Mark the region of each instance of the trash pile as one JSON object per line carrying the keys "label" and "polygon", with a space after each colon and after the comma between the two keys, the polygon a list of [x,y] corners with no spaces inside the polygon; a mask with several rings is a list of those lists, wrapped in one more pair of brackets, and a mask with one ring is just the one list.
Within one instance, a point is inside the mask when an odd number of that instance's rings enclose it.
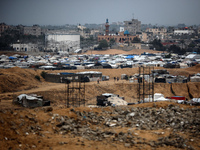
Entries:
{"label": "trash pile", "polygon": [[115,106],[124,105],[128,105],[128,104],[122,97],[118,97],[120,96],[115,94],[109,93],[105,93],[100,96],[97,96],[97,106]]}
{"label": "trash pile", "polygon": [[[200,109],[196,108],[190,109],[184,109],[174,105],[170,104],[166,109],[160,108],[161,109],[150,108],[146,108],[122,107],[124,106],[117,107],[113,107],[111,111],[104,110],[102,107],[102,113],[94,112],[81,112],[71,108],[71,111],[77,115],[77,119],[66,117],[68,116],[62,116],[57,114],[56,116],[52,114],[54,116],[52,120],[48,120],[51,121],[56,120],[59,122],[55,131],[64,135],[69,134],[69,133],[76,136],[81,136],[81,137],[89,140],[98,141],[109,140],[113,142],[123,142],[125,147],[131,147],[137,144],[148,145],[152,147],[157,148],[165,146],[170,146],[178,148],[193,149],[193,148],[188,139],[177,134],[179,132],[188,132],[191,134],[191,138],[199,137],[200,133]],[[147,140],[136,133],[137,130],[145,130],[154,131],[156,135],[163,135],[156,140]],[[155,130],[159,130],[162,129],[168,129],[172,131],[169,135],[164,132],[155,132]],[[124,128],[122,127],[130,128],[130,130],[126,131],[117,132],[116,128]],[[91,127],[95,125],[96,129]]]}
{"label": "trash pile", "polygon": [[55,109],[51,106],[32,109],[4,109],[0,110],[0,145],[5,149],[65,149],[70,147],[82,149],[103,149],[99,146],[105,145],[105,147],[113,149],[119,146],[121,150],[126,148],[139,149],[137,148],[146,149],[199,149],[200,137],[200,111],[199,107],[184,106],[176,103],[164,102],[157,102],[152,105],[148,105],[148,107],[143,107],[147,104],[138,104],[137,107],[127,106],[92,108],[83,107],[81,108],[67,108]]}

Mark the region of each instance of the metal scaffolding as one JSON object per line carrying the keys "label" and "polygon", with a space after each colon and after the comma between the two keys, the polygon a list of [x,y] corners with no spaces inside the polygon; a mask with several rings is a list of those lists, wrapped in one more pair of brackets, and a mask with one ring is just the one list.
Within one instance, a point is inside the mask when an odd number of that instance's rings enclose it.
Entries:
{"label": "metal scaffolding", "polygon": [[153,72],[151,75],[151,71],[154,70],[154,67],[147,66],[149,67],[140,66],[139,69],[138,87],[138,91],[139,101],[145,102],[144,101],[145,98],[149,98],[149,101],[154,101],[154,76]]}
{"label": "metal scaffolding", "polygon": [[77,81],[72,80],[69,84],[69,82],[65,82],[66,86],[65,87],[66,91],[65,89],[66,97],[66,105],[68,108],[71,107],[80,107],[82,105],[86,106],[85,105],[85,82]]}

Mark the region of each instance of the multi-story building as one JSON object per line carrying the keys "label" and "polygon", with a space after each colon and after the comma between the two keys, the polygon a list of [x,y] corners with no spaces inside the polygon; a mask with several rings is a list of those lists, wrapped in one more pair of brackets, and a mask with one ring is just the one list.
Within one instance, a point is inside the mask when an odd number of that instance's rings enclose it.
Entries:
{"label": "multi-story building", "polygon": [[130,34],[136,34],[136,32],[141,32],[141,21],[136,20],[138,19],[133,19],[130,21],[124,21],[124,30],[128,30]]}
{"label": "multi-story building", "polygon": [[167,31],[167,29],[165,28],[147,28],[146,31],[147,32],[153,33],[153,35],[165,34]]}
{"label": "multi-story building", "polygon": [[45,44],[45,49],[48,50],[63,52],[73,52],[78,49],[80,49],[80,34],[72,33],[74,34],[66,33],[49,33],[45,35],[45,40],[46,46]]}
{"label": "multi-story building", "polygon": [[42,31],[40,26],[36,25],[32,25],[34,26],[25,26],[24,29],[24,34],[27,35],[33,35],[38,36],[42,35]]}
{"label": "multi-story building", "polygon": [[198,33],[200,36],[200,25],[198,28]]}
{"label": "multi-story building", "polygon": [[0,37],[2,33],[10,27],[11,26],[4,24],[6,23],[0,23]]}
{"label": "multi-story building", "polygon": [[180,35],[187,34],[189,35],[194,33],[194,30],[174,30],[174,34],[176,35]]}
{"label": "multi-story building", "polygon": [[17,42],[19,43],[12,44],[12,46],[15,51],[26,52],[39,52],[39,49],[38,44],[28,43],[21,43]]}
{"label": "multi-story building", "polygon": [[149,42],[148,38],[147,33],[143,32],[139,34],[137,34],[141,41],[147,43]]}
{"label": "multi-story building", "polygon": [[[162,27],[160,28],[148,28],[146,29],[146,33],[149,35],[153,38],[161,39],[162,40],[166,38],[167,34],[167,29]],[[151,40],[150,38],[149,40]]]}

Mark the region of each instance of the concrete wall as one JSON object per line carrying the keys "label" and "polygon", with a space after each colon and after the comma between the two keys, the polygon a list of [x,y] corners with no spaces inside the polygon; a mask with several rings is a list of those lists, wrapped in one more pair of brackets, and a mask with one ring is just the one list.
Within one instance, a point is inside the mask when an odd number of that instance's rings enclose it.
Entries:
{"label": "concrete wall", "polygon": [[46,46],[49,51],[50,49],[54,51],[56,50],[61,51],[67,51],[71,52],[75,50],[80,48],[80,35],[78,34],[46,34],[45,36],[45,40],[47,44]]}
{"label": "concrete wall", "polygon": [[50,74],[45,74],[45,79],[47,82],[60,83],[65,83],[65,79],[76,81],[80,81],[81,79],[81,77],[86,77],[86,76],[88,77],[90,81],[97,81],[99,78],[101,81],[102,75],[103,74],[97,75],[91,74],[87,73],[89,74],[72,74],[66,75]]}
{"label": "concrete wall", "polygon": [[17,44],[12,44],[12,46],[15,50],[16,51],[32,52],[38,52],[39,51],[38,46],[37,44],[30,44],[32,43],[27,44],[19,43],[15,43]]}

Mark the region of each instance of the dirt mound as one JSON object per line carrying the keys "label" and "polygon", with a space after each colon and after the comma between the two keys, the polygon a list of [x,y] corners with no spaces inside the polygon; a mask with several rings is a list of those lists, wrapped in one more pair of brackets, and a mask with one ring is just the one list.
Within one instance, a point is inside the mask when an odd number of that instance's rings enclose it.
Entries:
{"label": "dirt mound", "polygon": [[170,69],[166,69],[168,70],[170,74],[177,75],[182,75],[188,77],[186,76],[192,75],[198,73],[200,73],[200,64],[198,64],[192,67],[186,68],[176,69],[178,68]]}
{"label": "dirt mound", "polygon": [[0,72],[0,93],[11,92],[16,91],[33,88],[38,86],[37,85],[40,83],[35,77],[35,76],[40,76],[40,80],[41,79],[43,78],[40,75],[40,71],[37,71],[29,69],[23,69],[16,67],[13,68],[5,69],[1,69]]}
{"label": "dirt mound", "polygon": [[[36,75],[40,76],[41,71],[21,68],[4,69],[0,70],[0,99],[5,98],[0,104],[0,141],[1,149],[90,149],[130,149],[131,146],[134,149],[142,148],[143,149],[175,149],[179,148],[192,149],[198,149],[199,145],[199,110],[200,106],[195,106],[185,105],[169,102],[146,103],[123,107],[90,108],[86,107],[70,108],[65,108],[66,98],[66,88],[65,84],[60,84],[43,82],[39,82],[35,77]],[[120,76],[124,73],[128,75],[132,75],[138,71],[138,68],[127,68],[123,69],[107,69],[95,70],[103,72],[104,75],[109,75],[111,79],[108,81],[103,81],[98,84],[94,82],[85,83],[85,97],[89,103],[96,104],[96,96],[105,93],[114,93],[125,97],[126,102],[136,102],[137,92],[137,84],[124,80],[114,81],[113,77]],[[21,93],[12,91],[17,91],[31,88],[39,86],[38,88],[22,91],[24,93],[35,93],[42,96],[52,102],[51,111],[46,113],[45,108],[28,109],[13,105],[11,99],[12,93],[7,93],[10,91],[16,94]],[[188,98],[195,97],[200,97],[199,88],[200,90],[200,83],[155,83],[155,93],[162,93],[165,97],[174,95],[185,96]],[[121,125],[118,127],[110,127],[100,121],[117,120]],[[130,111],[134,111],[133,115],[139,119],[133,119],[131,123],[125,116]],[[161,126],[150,130],[147,128],[156,126]],[[72,70],[69,72],[78,72],[81,70]],[[165,114],[168,119],[162,116]],[[98,138],[103,136],[103,140]],[[62,125],[61,129],[58,125]],[[165,125],[164,129],[161,125]],[[182,127],[187,127],[186,130]],[[177,142],[180,147],[177,147]],[[164,122],[167,122],[168,126]],[[162,110],[167,109],[168,111]]]}
{"label": "dirt mound", "polygon": [[[190,106],[168,102],[158,102],[154,103],[148,103],[135,105],[128,107],[117,107],[95,108],[82,107],[74,108],[68,108],[54,107],[48,113],[46,108],[24,109],[0,109],[0,144],[2,150],[13,149],[46,149],[44,150],[53,149],[85,149],[89,150],[98,149],[107,149],[111,150],[118,149],[136,149],[140,148],[145,149],[150,149],[154,148],[159,149],[178,149],[182,148],[189,149],[198,149],[199,137],[199,126],[198,122],[199,118],[199,107]],[[112,123],[116,126],[109,126],[106,124],[113,120],[118,120]],[[132,118],[131,115],[135,115]]]}
{"label": "dirt mound", "polygon": [[[6,99],[10,100],[12,96],[12,93],[6,94],[7,92],[13,92],[18,91],[25,90],[37,87],[42,87],[35,90],[30,90],[30,92],[45,96],[47,100],[58,101],[62,101],[66,100],[66,93],[64,84],[52,84],[44,82],[38,81],[35,77],[36,75],[40,76],[41,70],[23,69],[15,67],[10,69],[4,69],[0,70],[0,93],[5,93],[5,94],[1,94],[1,99]],[[86,83],[85,99],[89,101],[87,102],[95,104],[96,102],[96,96],[100,95],[104,93],[114,93],[124,97],[129,102],[137,102],[138,93],[137,92],[137,83],[131,83],[125,80],[114,81],[113,77],[121,77],[121,74],[134,75],[132,74],[138,73],[138,68],[126,68],[122,69],[96,69],[93,71],[99,71],[106,75],[110,76],[110,81],[101,81],[99,85],[95,82]],[[184,96],[188,99],[200,97],[199,91],[200,87],[200,83],[171,83],[173,84],[165,83],[154,83],[154,93],[162,93],[165,97],[178,96]],[[92,71],[90,70],[69,70],[65,72]],[[47,71],[52,73],[61,72],[59,71]],[[21,91],[25,93],[29,91]],[[185,70],[179,69],[183,71]],[[43,79],[42,77],[39,78]]]}

